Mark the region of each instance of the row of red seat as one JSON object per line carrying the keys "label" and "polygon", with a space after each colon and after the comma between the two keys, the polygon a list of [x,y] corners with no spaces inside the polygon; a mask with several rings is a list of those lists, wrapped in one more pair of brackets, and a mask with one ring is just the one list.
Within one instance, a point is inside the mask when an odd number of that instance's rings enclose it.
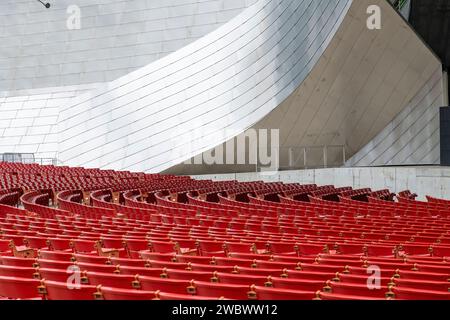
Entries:
{"label": "row of red seat", "polygon": [[[447,281],[450,277],[449,257],[450,253],[450,209],[445,201],[414,202],[411,193],[403,192],[395,202],[389,190],[373,191],[369,189],[354,190],[344,187],[276,183],[229,181],[225,182],[203,181],[181,177],[77,168],[12,164],[0,164],[0,182],[6,195],[15,187],[23,187],[19,203],[7,203],[24,206],[26,210],[0,205],[0,279],[7,278],[5,283],[34,281],[33,295],[21,296],[13,291],[3,291],[0,280],[0,296],[12,298],[77,299],[107,299],[111,297],[152,299],[168,297],[184,299],[206,298],[248,299],[401,299],[414,297],[423,298],[448,299]],[[67,289],[68,268],[79,270],[81,282],[79,290]],[[367,282],[374,267],[379,273],[380,285],[374,290]]]}

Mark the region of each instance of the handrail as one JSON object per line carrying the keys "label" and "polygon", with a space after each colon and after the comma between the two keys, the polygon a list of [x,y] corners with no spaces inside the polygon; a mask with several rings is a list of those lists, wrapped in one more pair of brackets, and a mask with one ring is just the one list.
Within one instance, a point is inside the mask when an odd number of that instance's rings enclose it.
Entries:
{"label": "handrail", "polygon": [[36,158],[33,153],[2,153],[4,154],[0,154],[0,159],[2,162],[17,163],[29,164],[52,165],[61,165],[61,162],[56,158]]}

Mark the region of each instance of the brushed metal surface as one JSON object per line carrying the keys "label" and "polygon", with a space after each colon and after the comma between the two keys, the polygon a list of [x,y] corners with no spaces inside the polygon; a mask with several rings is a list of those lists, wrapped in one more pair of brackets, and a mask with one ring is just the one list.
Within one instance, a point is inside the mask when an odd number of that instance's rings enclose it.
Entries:
{"label": "brushed metal surface", "polygon": [[[260,0],[232,20],[208,35],[168,56],[112,82],[103,90],[93,91],[86,95],[75,98],[69,105],[62,107],[58,124],[59,140],[59,158],[65,163],[73,165],[154,172],[158,172],[175,165],[174,159],[187,159],[238,134],[258,121],[274,109],[292,93],[308,75],[329,44],[351,4],[349,0],[322,0],[282,1]],[[198,137],[192,138],[195,130],[202,131]]]}

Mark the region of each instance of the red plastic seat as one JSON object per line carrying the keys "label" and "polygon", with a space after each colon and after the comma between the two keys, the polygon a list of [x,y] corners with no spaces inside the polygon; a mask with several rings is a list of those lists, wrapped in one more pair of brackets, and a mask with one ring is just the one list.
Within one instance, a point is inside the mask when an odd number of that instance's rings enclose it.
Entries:
{"label": "red plastic seat", "polygon": [[38,287],[40,285],[40,281],[35,279],[29,278],[12,277],[0,276],[0,297],[4,297],[12,299],[28,299],[39,298]]}
{"label": "red plastic seat", "polygon": [[369,297],[363,296],[346,295],[333,293],[326,292],[322,292],[318,291],[317,293],[316,291],[316,295],[315,299],[322,300],[368,300],[372,301],[379,300],[387,300],[384,298]]}
{"label": "red plastic seat", "polygon": [[396,257],[397,251],[396,247],[395,246],[375,245],[367,245],[366,248],[367,255],[370,257]]}
{"label": "red plastic seat", "polygon": [[110,238],[102,237],[100,241],[103,251],[109,252],[118,251],[119,258],[120,257],[124,257],[122,258],[128,257],[128,253],[126,249],[122,239],[120,238]]}
{"label": "red plastic seat", "polygon": [[250,286],[245,285],[241,285],[216,283],[197,281],[191,281],[188,289],[188,293],[195,295],[217,298],[221,298],[222,297],[228,299],[244,300],[247,299]]}
{"label": "red plastic seat", "polygon": [[152,300],[156,298],[154,291],[147,291],[132,289],[125,289],[115,288],[103,286],[97,286],[97,290],[95,294],[95,298],[99,300]]}
{"label": "red plastic seat", "polygon": [[102,237],[101,240],[102,246],[105,248],[116,248],[116,249],[124,251],[125,249],[125,245],[122,239],[120,238],[114,238],[106,237]]}
{"label": "red plastic seat", "polygon": [[51,300],[94,300],[94,294],[97,290],[96,291],[96,286],[90,285],[75,285],[71,288],[64,282],[60,282],[44,280],[41,280],[41,283],[39,287],[39,291],[46,299]]}
{"label": "red plastic seat", "polygon": [[212,257],[208,256],[195,256],[181,255],[177,255],[173,257],[175,258],[175,260],[180,263],[192,263],[209,265],[212,261]]}
{"label": "red plastic seat", "polygon": [[231,242],[225,242],[224,247],[225,249],[228,254],[233,253],[256,253],[256,248],[254,244],[245,243]]}
{"label": "red plastic seat", "polygon": [[37,262],[38,266],[41,268],[57,269],[61,270],[65,270],[70,267],[74,265],[74,262],[68,261],[49,260],[43,259],[38,259]]}
{"label": "red plastic seat", "polygon": [[269,269],[261,268],[240,267],[235,267],[233,272],[244,275],[266,276],[279,276],[284,273],[282,268],[267,268]]}
{"label": "red plastic seat", "polygon": [[346,265],[341,263],[335,264],[316,264],[304,263],[300,263],[297,269],[299,269],[305,271],[325,272],[329,272],[333,273],[342,271],[345,269]]}
{"label": "red plastic seat", "polygon": [[24,239],[24,243],[27,247],[35,249],[48,249],[48,243],[46,238],[38,237],[34,237],[28,236]]}
{"label": "red plastic seat", "polygon": [[72,268],[64,269],[37,268],[35,273],[34,276],[36,278],[49,280],[54,281],[62,282],[66,282],[71,279],[69,278],[72,276],[76,276],[72,278],[74,281],[78,278],[81,283],[81,278],[82,274],[81,270],[74,267]]}
{"label": "red plastic seat", "polygon": [[68,251],[72,252],[73,251],[72,247],[72,243],[70,239],[64,238],[49,238],[48,241],[48,246],[52,249],[50,250],[59,251]]}
{"label": "red plastic seat", "polygon": [[[352,275],[368,276],[369,275],[374,274],[374,270],[371,271],[371,270],[366,267],[362,267],[350,266],[346,268],[346,272],[348,272]],[[396,273],[397,269],[393,268],[380,267],[380,268],[376,270],[379,271],[381,277],[386,277],[390,278]],[[375,261],[374,265],[376,268],[377,264]],[[338,272],[342,272],[342,269],[341,271]]]}
{"label": "red plastic seat", "polygon": [[188,269],[188,264],[184,263],[175,262],[157,261],[153,261],[147,260],[148,265],[153,268],[166,268],[175,269],[186,270],[187,267]]}
{"label": "red plastic seat", "polygon": [[35,272],[35,268],[31,267],[26,267],[8,266],[0,265],[0,276],[13,277],[21,278],[25,278],[32,279]]}
{"label": "red plastic seat", "polygon": [[119,266],[120,274],[135,275],[145,276],[154,277],[160,277],[163,272],[163,268],[149,268],[143,267],[123,266]]}
{"label": "red plastic seat", "polygon": [[10,251],[10,249],[9,245],[10,241],[8,240],[1,240],[0,238],[0,255],[5,255],[3,254],[11,252]]}
{"label": "red plastic seat", "polygon": [[[358,275],[342,273],[337,273],[336,277],[341,283],[362,284],[367,284],[368,280],[370,280],[369,277],[372,274]],[[383,276],[379,278],[381,286],[387,287],[388,285],[391,281],[392,277],[383,277]]]}
{"label": "red plastic seat", "polygon": [[[147,250],[143,250],[145,251],[140,251],[139,254],[140,258],[144,260],[159,261],[169,262],[173,262],[175,257],[175,253],[159,253],[151,252]],[[183,261],[178,261],[181,262]]]}
{"label": "red plastic seat", "polygon": [[386,293],[389,289],[386,287],[380,286],[380,288],[370,287],[366,284],[344,283],[329,281],[327,281],[327,285],[326,287],[329,292],[345,295],[359,296],[379,298],[384,298]]}
{"label": "red plastic seat", "polygon": [[449,292],[450,286],[450,282],[446,281],[429,281],[431,280],[426,281],[418,280],[393,278],[392,280],[395,286],[401,288],[410,289],[425,290],[434,291]]}
{"label": "red plastic seat", "polygon": [[187,294],[177,294],[157,291],[155,294],[156,298],[156,300],[198,300],[202,301],[207,300],[217,300],[216,298],[200,296],[195,296]]}
{"label": "red plastic seat", "polygon": [[390,289],[392,293],[390,297],[396,300],[450,300],[450,292],[445,292],[429,290],[417,289],[402,288],[398,287],[394,287]]}
{"label": "red plastic seat", "polygon": [[267,287],[269,283],[271,287],[278,289],[282,289],[306,291],[310,291],[315,292],[318,290],[322,289],[326,282],[322,280],[316,280],[294,279],[275,277],[269,277],[266,284]]}
{"label": "red plastic seat", "polygon": [[293,260],[289,262],[285,262],[265,261],[259,261],[261,260],[256,261],[256,264],[257,268],[265,269],[289,269],[294,270],[298,268],[300,268],[301,264],[300,261],[300,257],[297,261]]}
{"label": "red plastic seat", "polygon": [[268,277],[266,276],[247,275],[218,272],[214,272],[211,281],[220,283],[229,284],[251,285],[259,285],[263,286],[268,281]]}
{"label": "red plastic seat", "polygon": [[93,240],[74,239],[72,242],[73,248],[75,253],[79,253],[84,254],[82,253],[89,254],[97,254],[97,249],[96,244],[98,243],[94,240]]}
{"label": "red plastic seat", "polygon": [[401,270],[396,270],[395,273],[398,276],[402,279],[420,280],[425,281],[448,281],[449,277],[449,273],[440,273],[424,272]]}
{"label": "red plastic seat", "polygon": [[271,254],[274,255],[283,255],[298,256],[299,252],[299,250],[298,246],[294,243],[290,243],[272,242],[268,242],[268,248]]}
{"label": "red plastic seat", "polygon": [[162,277],[166,277],[169,279],[187,280],[188,281],[192,280],[201,281],[210,281],[212,276],[212,273],[208,273],[203,271],[189,271],[173,269],[164,269],[162,275]]}
{"label": "red plastic seat", "polygon": [[57,251],[39,250],[38,253],[38,258],[40,259],[51,260],[70,261],[74,258],[74,256],[71,252]]}
{"label": "red plastic seat", "polygon": [[105,273],[119,273],[118,268],[117,266],[111,265],[104,265],[100,264],[88,263],[81,262],[76,265],[83,271],[87,271]]}
{"label": "red plastic seat", "polygon": [[173,293],[185,294],[188,286],[189,286],[189,281],[185,280],[164,279],[162,278],[144,276],[137,277],[138,282],[139,280],[141,290],[152,291],[158,291]]}
{"label": "red plastic seat", "polygon": [[[272,256],[268,254],[258,254],[236,253],[233,252],[229,253],[229,255],[230,257],[239,259],[256,260],[270,260],[270,259],[275,256]],[[292,257],[288,257],[286,258],[290,258]]]}
{"label": "red plastic seat", "polygon": [[108,287],[112,287],[126,289],[133,289],[133,283],[136,279],[136,276],[121,274],[102,273],[98,272],[91,272],[87,271],[86,274],[89,285],[100,285]]}
{"label": "red plastic seat", "polygon": [[145,267],[149,264],[144,260],[140,259],[122,258],[116,258],[113,257],[109,258],[109,260],[112,265],[119,265],[122,267],[126,266],[135,267]]}
{"label": "red plastic seat", "polygon": [[329,249],[327,245],[318,244],[298,243],[297,246],[298,250],[298,254],[301,256],[316,255],[324,253],[329,253]]}
{"label": "red plastic seat", "polygon": [[224,244],[223,242],[211,241],[201,240],[198,242],[199,246],[199,251],[202,256],[222,256],[222,257],[226,256],[226,253],[224,248]]}
{"label": "red plastic seat", "polygon": [[8,266],[27,267],[33,267],[34,263],[35,263],[35,259],[28,258],[24,258],[8,256],[0,256],[0,260],[2,265]]}
{"label": "red plastic seat", "polygon": [[288,278],[291,279],[295,279],[316,280],[321,280],[325,281],[331,279],[335,276],[336,272],[310,271],[299,271],[287,270],[283,270],[283,275]]}
{"label": "red plastic seat", "polygon": [[150,240],[150,245],[151,251],[159,253],[171,253],[176,254],[178,250],[177,251],[177,246],[175,242],[167,241],[169,242],[162,241]]}
{"label": "red plastic seat", "polygon": [[403,255],[424,256],[431,256],[430,252],[431,252],[430,246],[428,245],[408,244],[403,244],[401,250],[402,248],[402,251]]}
{"label": "red plastic seat", "polygon": [[438,273],[449,274],[450,276],[450,264],[437,265],[420,263],[421,264],[414,264],[414,267],[410,269],[414,270],[418,270],[420,272]]}
{"label": "red plastic seat", "polygon": [[149,250],[149,242],[146,240],[129,239],[125,239],[124,241],[124,245],[127,251],[130,258],[140,258],[139,252],[142,251]]}
{"label": "red plastic seat", "polygon": [[108,257],[98,256],[96,255],[80,254],[77,253],[72,256],[74,257],[76,262],[82,263],[101,264],[108,264],[110,261]]}
{"label": "red plastic seat", "polygon": [[252,286],[249,295],[249,299],[264,300],[311,300],[315,297],[315,293],[312,291],[306,291],[294,290],[280,289],[264,287],[256,286]]}
{"label": "red plastic seat", "polygon": [[174,239],[175,243],[175,247],[178,254],[185,255],[198,255],[199,251],[198,252],[197,241],[193,240],[189,240],[183,239],[185,240],[179,239]]}
{"label": "red plastic seat", "polygon": [[432,254],[433,256],[444,257],[450,257],[450,246],[438,246],[434,245],[436,246],[432,246]]}
{"label": "red plastic seat", "polygon": [[235,266],[226,266],[210,265],[194,263],[190,263],[189,266],[189,268],[193,271],[201,271],[211,273],[216,271],[221,272],[233,272],[235,268],[233,267]]}
{"label": "red plastic seat", "polygon": [[252,267],[255,263],[255,261],[243,259],[239,259],[227,257],[214,257],[213,260],[214,264],[220,266],[233,266]]}
{"label": "red plastic seat", "polygon": [[359,244],[345,243],[339,242],[337,245],[337,251],[339,255],[361,255],[365,254],[365,249],[364,245]]}

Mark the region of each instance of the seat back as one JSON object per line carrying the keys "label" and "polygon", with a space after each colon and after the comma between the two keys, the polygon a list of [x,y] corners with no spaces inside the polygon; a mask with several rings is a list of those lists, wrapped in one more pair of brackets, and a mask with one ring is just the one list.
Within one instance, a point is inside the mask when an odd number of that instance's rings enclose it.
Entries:
{"label": "seat back", "polygon": [[309,291],[291,290],[270,288],[257,286],[252,286],[251,290],[249,293],[249,298],[259,300],[312,300],[315,296],[314,291]]}
{"label": "seat back", "polygon": [[202,296],[215,298],[217,299],[222,297],[227,299],[246,300],[247,298],[250,287],[248,285],[232,284],[215,283],[198,281],[191,281],[188,291],[189,293]]}
{"label": "seat back", "polygon": [[166,279],[154,277],[142,276],[137,277],[141,287],[141,290],[152,291],[157,291],[173,293],[185,294],[190,281],[184,280],[180,280]]}
{"label": "seat back", "polygon": [[155,291],[147,291],[131,289],[123,289],[101,286],[97,286],[97,290],[95,296],[96,299],[109,300],[152,300],[156,298]]}
{"label": "seat back", "polygon": [[13,299],[26,299],[39,298],[38,287],[40,285],[40,281],[32,278],[26,279],[27,278],[14,277],[0,276],[0,296]]}
{"label": "seat back", "polygon": [[125,289],[133,289],[133,283],[136,279],[136,276],[131,275],[117,274],[106,273],[96,272],[86,272],[86,276],[89,284],[97,286],[100,285],[108,287],[120,288]]}
{"label": "seat back", "polygon": [[51,300],[94,300],[94,294],[97,290],[96,291],[96,286],[90,285],[74,285],[73,287],[69,287],[66,282],[60,282],[45,280],[41,280],[41,283],[39,287],[39,291],[46,299]]}

